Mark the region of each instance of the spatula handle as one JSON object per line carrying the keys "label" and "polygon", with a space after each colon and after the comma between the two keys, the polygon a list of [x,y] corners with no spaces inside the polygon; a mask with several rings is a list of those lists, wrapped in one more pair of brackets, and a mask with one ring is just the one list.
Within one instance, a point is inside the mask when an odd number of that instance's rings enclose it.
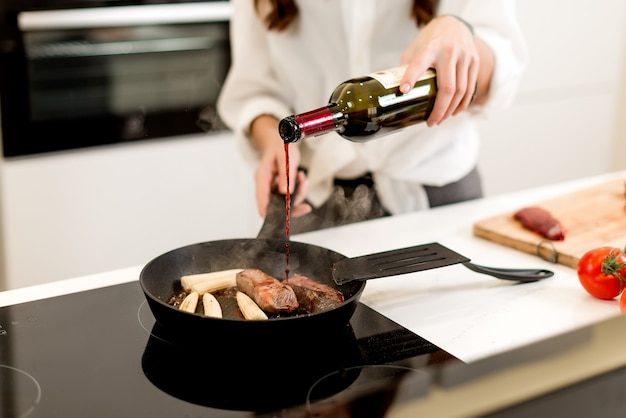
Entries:
{"label": "spatula handle", "polygon": [[505,280],[511,280],[521,282],[531,282],[536,281],[550,277],[554,275],[553,271],[542,269],[522,269],[500,268],[488,267],[467,262],[466,261],[463,265],[473,271],[479,273],[488,275]]}

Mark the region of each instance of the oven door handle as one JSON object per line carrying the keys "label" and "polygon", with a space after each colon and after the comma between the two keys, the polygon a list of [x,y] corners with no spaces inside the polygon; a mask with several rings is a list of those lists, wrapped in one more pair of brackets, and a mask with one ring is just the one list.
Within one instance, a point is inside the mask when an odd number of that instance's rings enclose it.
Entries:
{"label": "oven door handle", "polygon": [[232,13],[232,6],[229,1],[213,1],[200,3],[185,3],[154,5],[103,7],[76,9],[35,11],[21,12],[18,16],[18,26],[23,31],[58,30],[63,29],[84,29],[108,27],[152,25],[163,24],[200,23],[212,22],[229,21]]}

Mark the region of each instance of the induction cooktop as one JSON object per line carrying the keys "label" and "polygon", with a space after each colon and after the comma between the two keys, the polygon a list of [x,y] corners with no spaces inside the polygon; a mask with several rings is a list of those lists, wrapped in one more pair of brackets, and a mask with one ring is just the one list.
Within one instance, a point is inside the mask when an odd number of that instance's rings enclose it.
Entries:
{"label": "induction cooktop", "polygon": [[[424,370],[428,365],[454,360],[449,354],[364,305],[359,304],[344,334],[328,336],[316,334],[305,340],[263,341],[246,347],[230,344],[228,340],[207,335],[191,336],[183,341],[172,336],[156,322],[137,281],[9,306],[0,308],[0,417],[7,417],[219,417],[271,417],[339,416],[337,410],[349,411],[349,416],[383,416],[385,410],[398,396],[399,382],[428,382],[428,375]],[[412,396],[418,396],[422,386],[413,384]]]}

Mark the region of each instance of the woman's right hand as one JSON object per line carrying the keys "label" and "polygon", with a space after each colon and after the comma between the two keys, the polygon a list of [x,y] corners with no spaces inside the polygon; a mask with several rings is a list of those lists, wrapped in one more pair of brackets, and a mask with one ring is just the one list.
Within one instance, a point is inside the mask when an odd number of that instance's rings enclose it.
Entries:
{"label": "woman's right hand", "polygon": [[[254,144],[261,153],[261,158],[255,173],[256,197],[259,214],[265,218],[272,193],[277,192],[283,195],[287,193],[286,158],[283,141],[278,134],[278,119],[268,115],[263,115],[254,120],[251,127],[251,133]],[[289,144],[289,170],[290,174],[289,185],[290,193],[297,189],[296,195],[292,199],[292,210],[291,215],[295,217],[309,213],[312,209],[310,205],[305,202],[307,191],[307,181],[305,173],[297,170],[300,163],[300,152],[298,144]]]}
{"label": "woman's right hand", "polygon": [[401,82],[401,91],[406,94],[416,82],[419,77],[429,68],[435,69],[437,73],[438,92],[434,107],[427,121],[428,126],[438,125],[446,119],[467,109],[474,97],[475,92],[477,100],[484,101],[488,91],[493,65],[492,52],[480,38],[474,35],[472,30],[462,21],[455,17],[444,15],[435,18],[422,28],[416,37],[405,51],[401,60],[401,64],[409,64]]}

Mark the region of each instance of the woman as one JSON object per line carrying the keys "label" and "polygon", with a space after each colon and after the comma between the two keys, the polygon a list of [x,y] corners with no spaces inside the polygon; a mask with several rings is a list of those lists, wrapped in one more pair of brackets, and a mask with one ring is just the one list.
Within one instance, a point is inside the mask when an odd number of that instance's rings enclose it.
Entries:
{"label": "woman", "polygon": [[482,196],[480,179],[476,170],[479,152],[479,140],[474,124],[477,117],[490,115],[511,104],[526,60],[525,45],[516,21],[514,0],[233,0],[234,12],[231,24],[232,65],[219,100],[219,112],[224,121],[235,133],[246,156],[258,164],[255,176],[258,209],[261,216],[266,216],[272,192],[287,193],[284,145],[278,134],[278,121],[284,117],[324,106],[335,86],[348,79],[408,63],[400,88],[405,93],[429,67],[437,71],[438,93],[435,106],[427,122],[367,143],[351,143],[333,133],[290,144],[291,192],[297,186],[293,210],[292,233],[380,216],[418,210]]}

